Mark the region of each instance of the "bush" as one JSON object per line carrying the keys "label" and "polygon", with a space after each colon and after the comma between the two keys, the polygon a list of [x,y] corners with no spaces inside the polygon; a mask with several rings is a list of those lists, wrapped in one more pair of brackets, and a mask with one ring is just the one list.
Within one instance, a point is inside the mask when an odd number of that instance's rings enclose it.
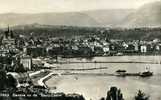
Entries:
{"label": "bush", "polygon": [[146,96],[145,92],[144,94],[140,89],[135,97],[135,100],[149,100],[149,96]]}

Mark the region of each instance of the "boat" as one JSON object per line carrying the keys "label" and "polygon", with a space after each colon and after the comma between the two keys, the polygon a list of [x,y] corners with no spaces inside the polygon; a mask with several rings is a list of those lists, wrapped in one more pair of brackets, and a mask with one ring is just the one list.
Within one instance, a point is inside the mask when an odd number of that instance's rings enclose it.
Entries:
{"label": "boat", "polygon": [[125,73],[126,71],[127,70],[122,70],[120,69],[115,72],[120,73]]}
{"label": "boat", "polygon": [[148,77],[153,75],[153,72],[147,71],[145,72],[140,73],[140,76],[143,77]]}
{"label": "boat", "polygon": [[127,76],[126,70],[124,70],[120,69],[115,72],[117,73],[116,76],[123,77]]}
{"label": "boat", "polygon": [[148,77],[153,75],[153,72],[150,71],[150,67],[146,67],[146,69],[147,71],[140,73],[140,75],[138,76],[144,77]]}
{"label": "boat", "polygon": [[120,69],[116,71],[116,76],[124,77],[127,76],[136,76],[145,77],[149,77],[153,75],[153,72],[151,72],[149,67],[146,67],[146,71],[142,72],[134,73],[127,73],[126,70],[124,70]]}

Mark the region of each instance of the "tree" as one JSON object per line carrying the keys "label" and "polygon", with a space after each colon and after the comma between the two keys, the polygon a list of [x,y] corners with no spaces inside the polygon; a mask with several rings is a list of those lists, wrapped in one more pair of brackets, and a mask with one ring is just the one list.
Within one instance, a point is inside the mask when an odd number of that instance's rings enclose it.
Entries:
{"label": "tree", "polygon": [[149,100],[149,96],[146,96],[146,94],[140,90],[139,90],[136,96],[135,95],[135,100]]}
{"label": "tree", "polygon": [[9,75],[11,74],[7,75],[7,79],[8,87],[15,88],[16,88],[17,84],[17,80],[11,75]]}
{"label": "tree", "polygon": [[26,72],[26,70],[23,65],[24,64],[19,63],[21,64],[15,64],[14,69],[15,72],[21,73]]}
{"label": "tree", "polygon": [[99,100],[105,100],[105,98],[103,97]]}
{"label": "tree", "polygon": [[111,86],[110,91],[107,92],[107,96],[106,100],[125,100],[123,98],[123,94],[122,94],[120,89],[117,89],[117,87],[112,87]]}
{"label": "tree", "polygon": [[6,86],[6,72],[4,70],[0,70],[0,89],[4,89]]}

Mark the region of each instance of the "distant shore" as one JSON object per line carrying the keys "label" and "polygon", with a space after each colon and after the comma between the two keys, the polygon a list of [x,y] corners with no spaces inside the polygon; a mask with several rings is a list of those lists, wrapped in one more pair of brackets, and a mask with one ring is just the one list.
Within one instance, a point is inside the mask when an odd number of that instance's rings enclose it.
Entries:
{"label": "distant shore", "polygon": [[160,62],[143,62],[139,61],[141,62],[131,61],[119,61],[121,62],[117,61],[118,62],[112,61],[93,61],[95,62],[92,61],[90,62],[57,62],[54,64],[62,64],[75,63],[141,63],[154,64],[161,64],[161,60]]}

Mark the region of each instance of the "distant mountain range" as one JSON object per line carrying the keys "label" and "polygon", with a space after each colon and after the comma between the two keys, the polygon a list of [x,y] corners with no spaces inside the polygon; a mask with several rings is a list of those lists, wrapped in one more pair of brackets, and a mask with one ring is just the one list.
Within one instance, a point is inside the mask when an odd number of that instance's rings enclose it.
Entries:
{"label": "distant mountain range", "polygon": [[21,25],[32,24],[36,24],[34,23],[45,25],[58,25],[77,26],[100,26],[119,27],[123,26],[126,27],[135,27],[154,26],[161,26],[161,1],[157,1],[159,2],[155,2],[147,4],[146,4],[140,8],[135,10],[131,9],[115,9],[101,10],[85,11],[79,12],[75,12],[55,13],[47,13],[29,14],[9,13],[4,14],[0,14],[0,27],[5,27],[9,24],[11,26]]}
{"label": "distant mountain range", "polygon": [[48,13],[32,14],[22,14],[14,13],[0,14],[0,26],[3,27],[3,26],[8,24],[12,26],[15,25],[21,25],[32,24],[39,23],[37,24],[53,25],[61,25],[78,26],[93,26],[98,25],[97,21],[96,21],[91,17],[86,14],[77,12],[72,12],[68,13]]}
{"label": "distant mountain range", "polygon": [[124,25],[134,27],[140,27],[144,26],[147,27],[151,26],[156,27],[161,26],[161,1],[156,1],[158,2],[154,2],[152,3],[146,4],[140,8],[138,9],[134,12],[128,15],[128,16],[124,22],[125,22]]}
{"label": "distant mountain range", "polygon": [[124,21],[127,16],[135,11],[136,10],[130,9],[110,9],[106,10],[100,10],[88,11],[82,12],[85,13],[94,19],[99,23],[101,24],[99,25],[106,26],[120,26],[123,22],[121,21]]}

